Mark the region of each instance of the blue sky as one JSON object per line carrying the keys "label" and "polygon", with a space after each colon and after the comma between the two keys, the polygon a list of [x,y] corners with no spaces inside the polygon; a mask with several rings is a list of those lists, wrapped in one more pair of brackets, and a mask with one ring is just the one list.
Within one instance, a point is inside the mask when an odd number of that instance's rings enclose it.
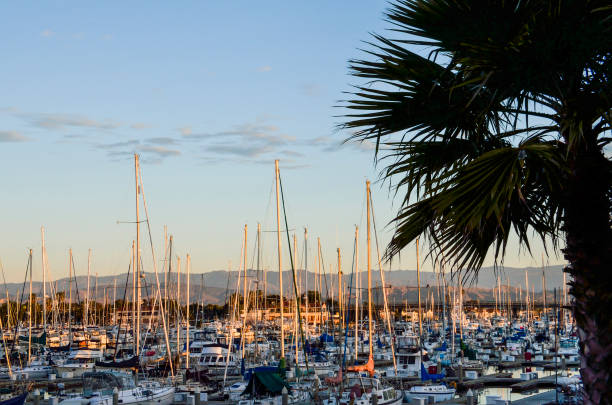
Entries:
{"label": "blue sky", "polygon": [[[369,32],[384,32],[384,0],[289,2],[285,1],[111,2],[88,3],[66,1],[5,4],[0,19],[0,52],[4,55],[0,70],[0,160],[3,213],[0,217],[0,255],[9,281],[22,281],[28,247],[34,249],[34,273],[40,272],[40,225],[45,225],[51,273],[54,277],[67,275],[67,249],[73,247],[78,273],[84,274],[87,248],[93,248],[93,272],[115,274],[126,270],[135,226],[116,222],[134,220],[133,152],[141,154],[145,192],[148,201],[155,247],[160,248],[164,224],[175,237],[177,254],[191,253],[194,273],[238,265],[243,224],[250,225],[249,256],[258,220],[266,230],[275,228],[271,189],[274,178],[274,158],[280,159],[286,194],[290,227],[301,235],[306,225],[311,238],[321,236],[327,262],[335,261],[334,250],[339,246],[349,264],[355,223],[364,225],[364,180],[377,178],[371,145],[339,145],[348,134],[336,130],[341,110],[335,107],[354,81],[347,73],[348,59],[358,57]],[[398,206],[383,184],[373,185],[375,209],[383,243],[389,239],[390,228],[383,229]],[[540,258],[521,257],[511,249],[506,265],[539,265]],[[266,264],[274,269],[273,233],[264,237]],[[415,268],[414,252],[406,252],[395,266]]]}

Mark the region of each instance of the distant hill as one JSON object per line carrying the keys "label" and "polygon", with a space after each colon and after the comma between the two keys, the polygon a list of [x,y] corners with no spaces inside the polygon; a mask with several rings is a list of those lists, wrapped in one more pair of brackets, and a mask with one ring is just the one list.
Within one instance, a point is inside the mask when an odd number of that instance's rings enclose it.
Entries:
{"label": "distant hill", "polygon": [[[235,289],[238,271],[229,272],[229,284],[227,271],[218,270],[209,272],[192,274],[190,284],[190,297],[192,302],[203,300],[205,304],[222,304],[227,296]],[[394,270],[385,272],[385,281],[388,288],[389,301],[399,303],[407,299],[410,303],[416,300],[416,291],[417,275],[416,270]],[[497,271],[505,287],[508,279],[511,286],[525,289],[525,271],[528,275],[530,289],[534,288],[539,293],[542,289],[542,268],[516,268],[506,267]],[[494,300],[491,289],[496,286],[497,280],[495,271],[490,266],[480,271],[477,282],[466,286],[466,299]],[[116,299],[123,299],[124,289],[127,284],[127,298],[131,293],[132,276],[127,281],[127,272],[114,276],[98,276],[97,301],[103,301],[105,288],[109,301],[113,298],[114,284],[116,281]],[[554,288],[561,288],[563,280],[562,266],[551,266],[545,269],[547,290],[550,291]],[[268,294],[279,293],[278,271],[268,271],[266,275]],[[153,295],[156,283],[154,273],[146,273],[143,282],[142,296]],[[436,275],[431,272],[421,272],[421,286],[425,288],[429,286],[434,289],[437,285]],[[73,289],[74,297],[78,288],[80,298],[85,297],[87,282],[86,276],[77,276]],[[327,286],[323,280],[323,297],[334,286],[334,294],[337,287],[337,274],[327,274]],[[23,283],[8,283],[7,288],[11,299],[19,298],[22,290]],[[256,270],[248,270],[247,275],[250,280],[255,281],[260,278],[260,288],[263,289],[263,271],[258,274]],[[284,290],[289,292],[292,281],[291,271],[283,271]],[[55,281],[58,291],[68,291],[68,278]],[[373,287],[381,286],[380,273],[377,269],[372,275]],[[171,273],[169,283],[171,291],[176,291],[177,273]],[[314,288],[315,274],[309,270],[307,284],[309,290]],[[42,282],[33,282],[33,294],[42,295]],[[186,282],[184,274],[181,274],[181,295],[185,298]],[[350,270],[344,270],[343,281],[348,284],[350,280]],[[361,272],[362,287],[367,286],[367,272]],[[93,276],[90,280],[90,294],[94,295],[95,279]],[[163,289],[164,276],[160,273],[159,278]],[[0,285],[0,298],[5,296],[4,290]],[[26,298],[29,287],[27,283],[24,294]],[[450,282],[450,275],[445,278]],[[48,288],[47,294],[51,295]]]}

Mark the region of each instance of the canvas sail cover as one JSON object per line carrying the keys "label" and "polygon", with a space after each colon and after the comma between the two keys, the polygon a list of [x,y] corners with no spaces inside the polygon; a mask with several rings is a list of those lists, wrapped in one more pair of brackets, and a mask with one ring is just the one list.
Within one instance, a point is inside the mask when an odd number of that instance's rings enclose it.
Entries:
{"label": "canvas sail cover", "polygon": [[262,371],[253,373],[245,390],[241,393],[249,395],[254,393],[258,396],[269,394],[277,395],[282,392],[283,387],[286,387],[288,391],[290,391],[290,387],[281,377],[277,372]]}

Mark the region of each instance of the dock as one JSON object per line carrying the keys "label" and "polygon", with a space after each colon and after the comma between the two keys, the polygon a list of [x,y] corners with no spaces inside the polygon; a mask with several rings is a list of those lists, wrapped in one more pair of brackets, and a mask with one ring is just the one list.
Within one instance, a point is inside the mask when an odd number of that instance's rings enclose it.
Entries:
{"label": "dock", "polygon": [[[556,394],[554,390],[550,390],[542,393],[536,394],[532,396],[515,401],[511,401],[511,405],[541,405],[550,403],[554,403],[555,401]],[[563,395],[559,394],[559,401],[562,402],[563,400]]]}
{"label": "dock", "polygon": [[510,386],[513,392],[520,392],[529,391],[541,388],[553,388],[557,385],[555,383],[556,375],[551,375],[553,376],[548,376],[519,382]]}

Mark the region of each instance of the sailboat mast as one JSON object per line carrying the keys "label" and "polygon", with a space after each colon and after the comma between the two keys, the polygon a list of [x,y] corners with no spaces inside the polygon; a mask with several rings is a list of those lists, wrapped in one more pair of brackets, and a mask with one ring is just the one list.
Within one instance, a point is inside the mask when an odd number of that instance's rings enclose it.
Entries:
{"label": "sailboat mast", "polygon": [[341,342],[342,329],[344,322],[343,304],[342,295],[342,281],[341,258],[341,253],[340,248],[337,248],[338,273],[338,298],[339,320],[339,336]]}
{"label": "sailboat mast", "polygon": [[285,359],[284,324],[284,314],[283,291],[282,264],[281,241],[280,218],[280,207],[279,184],[280,179],[279,168],[279,161],[275,160],[276,193],[277,223],[277,238],[278,258],[280,302],[280,317],[281,339],[281,359]]}
{"label": "sailboat mast", "polygon": [[241,341],[242,353],[242,359],[244,359],[245,355],[246,320],[247,316],[247,255],[247,223],[244,227],[243,246],[243,256],[242,260],[243,264],[243,317],[242,336]]}
{"label": "sailboat mast", "polygon": [[527,270],[525,270],[525,280],[526,296],[525,300],[526,310],[527,328],[529,327],[530,315],[529,296],[529,287]]}
{"label": "sailboat mast", "polygon": [[507,289],[508,309],[507,315],[508,319],[508,324],[509,328],[511,328],[512,320],[512,297],[509,279],[507,276]]}
{"label": "sailboat mast", "polygon": [[135,199],[136,207],[136,238],[135,261],[134,273],[136,278],[137,284],[136,288],[137,290],[137,307],[138,307],[136,315],[136,334],[135,338],[136,342],[136,355],[139,355],[140,345],[140,323],[141,319],[140,308],[141,291],[140,284],[140,231],[139,208],[139,196],[140,192],[139,181],[139,154],[134,154],[135,181],[136,189]]}
{"label": "sailboat mast", "polygon": [[305,298],[306,318],[305,316],[306,324],[306,331],[308,332],[309,328],[308,327],[309,307],[308,280],[309,275],[308,270],[308,257],[307,253],[308,249],[307,250],[308,233],[307,228],[304,228],[304,269],[305,277],[304,286]]}
{"label": "sailboat mast", "polygon": [[[41,226],[41,235],[42,247],[41,251],[42,259],[42,268],[43,290],[43,297],[42,301],[43,313],[43,331],[46,331],[46,319],[47,321],[46,312],[46,277],[45,254],[45,240],[44,227]],[[7,309],[10,304],[7,299]],[[6,313],[11,312],[8,308]]]}
{"label": "sailboat mast", "polygon": [[[42,261],[43,283],[43,331],[47,331],[47,281],[46,274],[47,270],[45,266],[45,228],[41,226],[40,229],[40,238],[42,242],[42,247],[41,251]],[[7,299],[7,313],[11,312],[10,311],[8,305],[10,304]]]}
{"label": "sailboat mast", "polygon": [[98,298],[97,291],[98,279],[98,275],[97,271],[95,275],[94,292],[94,324],[97,325],[97,296]]}
{"label": "sailboat mast", "polygon": [[116,278],[114,278],[113,289],[113,324],[117,324],[116,305]]}
{"label": "sailboat mast", "polygon": [[318,298],[320,310],[319,327],[321,331],[323,328],[323,313],[322,290],[321,267],[321,248],[320,237],[317,237],[317,273],[318,285],[316,293],[318,293]]}
{"label": "sailboat mast", "polygon": [[186,318],[187,322],[186,339],[186,369],[189,370],[190,350],[189,352],[190,340],[189,332],[190,328],[190,271],[191,261],[189,253],[187,255],[187,279],[186,302]]}
{"label": "sailboat mast", "polygon": [[418,310],[419,332],[419,345],[422,346],[422,324],[421,301],[421,291],[420,274],[420,270],[419,247],[419,240],[417,237],[416,242],[417,276],[418,299]]}
{"label": "sailboat mast", "polygon": [[[299,344],[298,335],[298,297],[300,289],[299,286],[299,282],[296,282],[296,285],[294,291],[295,306],[294,317],[294,332],[293,330],[295,345],[295,351],[296,371],[298,366],[298,348]],[[294,248],[293,259],[293,263],[296,264],[298,263],[297,256],[297,238],[295,232],[293,238]],[[299,269],[298,271],[298,280],[299,278]],[[295,264],[293,269],[295,271]]]}
{"label": "sailboat mast", "polygon": [[31,351],[32,329],[32,312],[33,308],[32,297],[32,248],[29,251],[29,276],[30,280],[29,285],[29,298],[28,302],[29,310],[29,320],[28,349],[28,365],[31,361]]}
{"label": "sailboat mast", "polygon": [[355,270],[357,274],[355,281],[356,288],[355,289],[355,363],[357,360],[358,354],[359,320],[359,280],[360,276],[358,264],[358,256],[359,249],[358,240],[358,233],[359,229],[358,226],[355,226]]}
{"label": "sailboat mast", "polygon": [[177,356],[178,354],[177,370],[180,370],[180,296],[181,284],[180,280],[181,266],[181,260],[179,255],[177,258],[177,286],[176,317],[177,339]]}
{"label": "sailboat mast", "polygon": [[543,313],[546,314],[546,280],[544,262],[544,254],[542,254],[542,271],[543,291]]}
{"label": "sailboat mast", "polygon": [[69,291],[68,312],[68,321],[69,329],[71,326],[71,314],[72,294],[72,249],[70,249],[69,252]]}
{"label": "sailboat mast", "polygon": [[372,344],[373,336],[372,323],[373,319],[372,304],[372,291],[371,268],[371,240],[370,217],[370,181],[368,180],[366,181],[367,221],[367,266],[368,288],[368,315],[369,337],[369,354],[370,360],[373,356],[373,342]]}
{"label": "sailboat mast", "polygon": [[134,344],[133,353],[136,354],[138,349],[137,348],[136,337],[137,331],[136,333],[137,328],[136,323],[136,305],[137,307],[136,300],[136,269],[135,265],[136,261],[135,246],[135,242],[133,239],[132,244],[132,271],[133,281],[132,304],[132,327],[134,338]]}
{"label": "sailboat mast", "polygon": [[[256,261],[257,259],[256,268],[257,280],[256,303],[258,303],[260,288],[259,282],[264,280],[260,280],[260,259],[261,229],[261,225],[258,221],[257,228],[257,237],[256,235],[257,242]],[[256,311],[256,321],[260,320],[259,319],[259,315]],[[263,305],[265,310],[265,294],[264,297],[264,303]],[[256,351],[258,346],[257,339],[256,340]],[[259,311],[259,306],[257,306],[257,310]],[[257,328],[257,321],[255,324]]]}
{"label": "sailboat mast", "polygon": [[86,299],[84,311],[83,322],[84,326],[87,326],[89,323],[89,309],[90,301],[89,297],[90,291],[90,281],[91,259],[91,249],[89,249],[88,252],[88,262],[87,283]]}
{"label": "sailboat mast", "polygon": [[[168,271],[164,271],[164,298],[163,305],[167,313],[168,291]],[[168,242],[167,227],[168,226],[164,225],[164,251],[166,263],[169,260],[168,255]]]}
{"label": "sailboat mast", "polygon": [[[261,225],[258,221],[257,230],[257,271],[258,277],[261,270],[261,263],[260,259],[261,253]],[[265,269],[263,269],[263,312],[265,312],[267,308],[267,298],[266,294],[267,294],[266,282]],[[258,285],[258,291],[259,289],[259,283]]]}

